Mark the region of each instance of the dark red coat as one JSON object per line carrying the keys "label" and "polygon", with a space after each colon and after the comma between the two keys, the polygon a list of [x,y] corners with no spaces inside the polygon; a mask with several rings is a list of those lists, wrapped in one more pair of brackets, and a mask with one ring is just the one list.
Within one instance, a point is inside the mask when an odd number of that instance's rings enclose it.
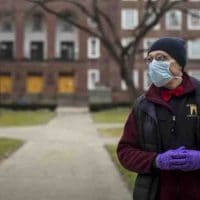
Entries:
{"label": "dark red coat", "polygon": [[[155,158],[157,156],[157,152],[147,152],[142,150],[137,142],[138,133],[134,111],[131,111],[126,122],[123,133],[119,142],[117,149],[117,153],[119,160],[124,167],[129,170],[134,172],[141,173],[150,173],[152,169]],[[191,172],[173,171],[168,171],[160,170],[160,191],[159,200],[178,200],[175,194],[176,194],[177,190],[180,190],[179,194],[182,194],[181,197],[179,195],[179,200],[200,200],[200,170],[195,171]],[[154,86],[150,86],[152,87],[147,91],[146,96],[148,100],[160,105],[165,106],[169,108],[169,105],[161,99],[160,94],[160,89]],[[195,87],[189,77],[185,73],[184,75],[183,85],[184,89],[183,93],[186,94],[191,92],[195,90]],[[178,181],[180,183],[177,188]]]}

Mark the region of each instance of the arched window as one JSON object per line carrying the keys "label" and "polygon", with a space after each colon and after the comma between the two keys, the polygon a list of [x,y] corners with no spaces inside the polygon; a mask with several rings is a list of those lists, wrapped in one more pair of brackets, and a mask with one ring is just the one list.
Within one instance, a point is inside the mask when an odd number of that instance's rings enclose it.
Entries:
{"label": "arched window", "polygon": [[74,14],[70,11],[66,10],[63,11],[62,12],[61,10],[60,15],[63,16],[58,18],[58,22],[60,25],[61,32],[72,32],[74,29],[74,27],[68,20],[75,18]]}
{"label": "arched window", "polygon": [[36,11],[30,15],[27,14],[28,17],[27,18],[26,16],[24,30],[25,28],[24,35],[24,52],[25,58],[33,60],[42,60],[47,58],[47,50],[48,46],[47,41],[47,27],[46,18],[45,14],[38,10]]}
{"label": "arched window", "polygon": [[9,13],[2,15],[0,19],[0,31],[3,32],[13,32],[14,30],[14,20],[13,16]]}
{"label": "arched window", "polygon": [[14,59],[15,55],[15,21],[13,16],[12,13],[8,12],[3,12],[5,13],[1,13],[0,18],[0,60],[10,60]]}
{"label": "arched window", "polygon": [[55,56],[57,59],[66,60],[72,60],[77,59],[78,54],[78,50],[79,38],[77,28],[69,22],[67,20],[73,20],[75,19],[72,12],[70,10],[66,10],[64,11],[60,11],[60,17],[57,17],[56,26],[56,32],[55,45],[56,47]]}
{"label": "arched window", "polygon": [[40,13],[35,13],[34,15],[33,13],[32,20],[32,31],[35,32],[42,32],[43,30],[43,15]]}

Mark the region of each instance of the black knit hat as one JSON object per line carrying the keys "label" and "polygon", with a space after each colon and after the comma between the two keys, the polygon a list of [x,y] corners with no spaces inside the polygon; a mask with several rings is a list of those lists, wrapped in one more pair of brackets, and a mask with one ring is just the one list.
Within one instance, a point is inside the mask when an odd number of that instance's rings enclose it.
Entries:
{"label": "black knit hat", "polygon": [[148,54],[153,51],[157,50],[161,50],[167,52],[170,56],[174,58],[180,66],[184,68],[186,64],[187,60],[187,55],[186,51],[185,42],[183,39],[175,37],[162,37],[153,43],[148,52]]}

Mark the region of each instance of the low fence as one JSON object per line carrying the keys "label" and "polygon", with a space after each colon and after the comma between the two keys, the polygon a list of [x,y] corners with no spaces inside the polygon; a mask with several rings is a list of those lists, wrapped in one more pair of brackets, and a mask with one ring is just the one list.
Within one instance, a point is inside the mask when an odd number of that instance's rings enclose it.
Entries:
{"label": "low fence", "polygon": [[56,95],[34,94],[27,94],[19,97],[19,96],[10,95],[6,94],[1,94],[0,97],[0,105],[1,107],[8,106],[17,106],[21,107],[38,106],[48,106],[73,106],[84,106],[109,107],[113,105],[117,105],[121,104],[121,105],[130,103],[129,96],[127,91],[112,91],[112,89],[107,87],[99,86],[94,90],[90,90],[87,95],[73,94],[62,94]]}

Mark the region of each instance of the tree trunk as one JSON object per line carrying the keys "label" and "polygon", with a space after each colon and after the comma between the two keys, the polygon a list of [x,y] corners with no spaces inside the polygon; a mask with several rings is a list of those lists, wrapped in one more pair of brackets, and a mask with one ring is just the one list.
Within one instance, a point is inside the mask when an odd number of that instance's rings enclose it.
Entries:
{"label": "tree trunk", "polygon": [[128,92],[131,105],[139,95],[140,94],[139,90],[135,88],[133,77],[133,64],[130,64],[130,60],[126,59],[125,59],[123,63],[122,63],[120,67],[121,69],[121,76],[124,80],[126,83],[128,90]]}

